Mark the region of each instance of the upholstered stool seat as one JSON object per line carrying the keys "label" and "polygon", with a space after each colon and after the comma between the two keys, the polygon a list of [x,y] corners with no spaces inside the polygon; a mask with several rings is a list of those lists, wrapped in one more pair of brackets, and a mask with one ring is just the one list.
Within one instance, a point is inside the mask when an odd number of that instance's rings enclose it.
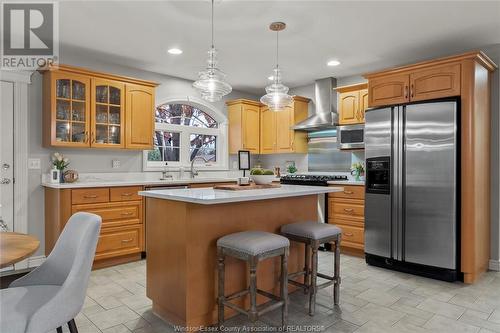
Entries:
{"label": "upholstered stool seat", "polygon": [[288,239],[280,235],[259,231],[245,231],[224,236],[217,241],[217,246],[236,251],[246,255],[255,256],[286,247],[289,247],[290,243]]}
{"label": "upholstered stool seat", "polygon": [[[290,243],[287,238],[276,234],[260,231],[245,231],[224,236],[217,240],[218,276],[218,324],[221,329],[224,322],[224,307],[228,307],[240,313],[246,314],[253,323],[263,314],[277,308],[282,307],[282,326],[285,330],[287,326],[288,300],[288,292],[287,283],[288,279],[287,268],[287,263]],[[248,263],[250,270],[250,286],[246,289],[226,296],[224,291],[225,279],[225,256],[229,256],[244,260]],[[257,265],[259,261],[276,256],[281,256],[280,297],[257,288]],[[234,298],[250,295],[250,310],[243,309],[231,302]],[[276,301],[272,305],[267,305],[263,308],[257,309],[257,293]]]}
{"label": "upholstered stool seat", "polygon": [[281,228],[281,234],[293,235],[306,238],[317,240],[331,237],[335,237],[341,234],[341,229],[333,225],[322,223],[300,222],[286,225]]}
{"label": "upholstered stool seat", "polygon": [[[305,266],[303,271],[296,272],[289,275],[289,283],[303,288],[305,293],[309,293],[309,315],[314,315],[315,311],[316,291],[334,284],[333,293],[334,304],[337,305],[339,301],[340,284],[341,280],[340,275],[340,253],[341,229],[336,226],[330,224],[314,222],[300,222],[281,226],[281,234],[293,241],[300,242],[305,244]],[[318,272],[318,251],[320,244],[328,243],[332,244],[334,253],[334,276],[329,276]],[[317,286],[318,276],[329,281]],[[299,276],[304,276],[303,283],[295,280]]]}

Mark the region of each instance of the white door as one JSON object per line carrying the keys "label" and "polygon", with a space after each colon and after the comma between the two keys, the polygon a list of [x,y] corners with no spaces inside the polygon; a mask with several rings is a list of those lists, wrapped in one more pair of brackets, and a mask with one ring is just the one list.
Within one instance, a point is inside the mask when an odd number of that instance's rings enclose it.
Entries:
{"label": "white door", "polygon": [[0,81],[1,85],[0,96],[1,103],[0,118],[0,218],[7,226],[9,231],[14,231],[14,208],[13,204],[14,192],[14,131],[14,84],[11,82]]}

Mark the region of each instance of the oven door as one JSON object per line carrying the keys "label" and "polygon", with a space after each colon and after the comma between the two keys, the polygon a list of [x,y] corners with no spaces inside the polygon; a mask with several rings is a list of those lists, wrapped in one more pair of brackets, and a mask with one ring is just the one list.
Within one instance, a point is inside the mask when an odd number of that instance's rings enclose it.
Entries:
{"label": "oven door", "polygon": [[337,142],[339,149],[364,149],[364,124],[358,124],[360,125],[355,125],[337,126]]}

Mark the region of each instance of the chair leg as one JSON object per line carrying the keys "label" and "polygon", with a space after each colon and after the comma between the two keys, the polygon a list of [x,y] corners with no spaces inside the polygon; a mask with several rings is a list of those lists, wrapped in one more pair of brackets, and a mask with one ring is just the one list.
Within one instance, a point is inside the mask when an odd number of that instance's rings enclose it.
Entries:
{"label": "chair leg", "polygon": [[70,333],[78,333],[77,327],[74,319],[73,319],[69,321],[68,324],[69,329]]}
{"label": "chair leg", "polygon": [[310,284],[310,280],[309,282],[310,276],[310,255],[309,246],[306,242],[305,247],[305,265],[304,269],[305,273],[304,278],[304,285],[305,285],[304,289],[304,293],[307,294],[309,289],[308,287]]}
{"label": "chair leg", "polygon": [[334,277],[335,281],[333,291],[334,289],[334,305],[338,305],[339,303],[340,289],[340,237],[333,243],[335,244],[334,267]]}
{"label": "chair leg", "polygon": [[58,327],[56,330],[57,333],[63,333],[62,327]]}
{"label": "chair leg", "polygon": [[257,278],[256,274],[257,272],[257,259],[253,257],[250,261],[250,305],[249,318],[252,322],[256,321],[258,316],[257,313]]}
{"label": "chair leg", "polygon": [[221,329],[224,322],[224,304],[223,304],[225,296],[224,292],[225,286],[225,258],[222,249],[218,249],[218,306],[218,325]]}
{"label": "chair leg", "polygon": [[282,307],[282,329],[287,332],[288,320],[288,302],[289,304],[288,290],[287,285],[288,287],[288,254],[286,251],[285,254],[281,255],[281,296],[280,294],[281,299],[284,303]]}
{"label": "chair leg", "polygon": [[309,289],[309,314],[310,316],[314,316],[315,311],[317,280],[318,255],[318,250],[319,244],[316,243],[318,242],[314,242],[311,246],[312,255],[311,258],[312,263],[311,264],[312,268],[311,277],[311,281]]}

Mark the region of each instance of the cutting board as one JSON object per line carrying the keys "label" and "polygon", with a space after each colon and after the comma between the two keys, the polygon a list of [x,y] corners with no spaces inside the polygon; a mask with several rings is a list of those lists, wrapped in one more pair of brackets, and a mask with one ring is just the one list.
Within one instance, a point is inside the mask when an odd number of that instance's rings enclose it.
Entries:
{"label": "cutting board", "polygon": [[222,185],[218,185],[214,186],[214,189],[221,190],[229,190],[233,191],[248,190],[265,189],[274,188],[278,188],[282,186],[279,184],[258,184],[252,183],[249,185],[240,185],[232,184]]}

